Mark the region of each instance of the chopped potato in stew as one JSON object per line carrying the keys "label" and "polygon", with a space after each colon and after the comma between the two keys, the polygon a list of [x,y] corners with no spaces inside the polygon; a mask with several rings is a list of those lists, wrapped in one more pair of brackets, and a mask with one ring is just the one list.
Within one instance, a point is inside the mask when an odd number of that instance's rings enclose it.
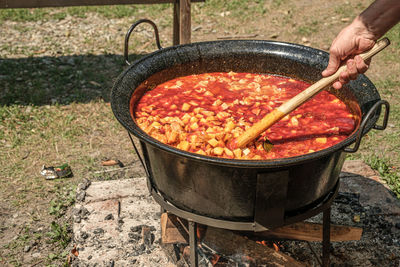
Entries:
{"label": "chopped potato in stew", "polygon": [[[327,91],[323,91],[278,122],[265,132],[256,140],[250,143],[243,149],[229,149],[228,142],[239,136],[268,113],[299,93],[311,85],[306,82],[280,76],[262,74],[240,73],[228,72],[230,73],[208,73],[176,78],[159,85],[145,94],[139,101],[134,110],[134,116],[139,127],[149,135],[163,143],[173,146],[179,149],[203,155],[235,159],[260,160],[293,157],[321,150],[340,142],[353,132],[355,125],[354,117],[345,104],[335,96]],[[263,149],[263,142],[266,138],[274,144],[273,148],[268,152]]]}

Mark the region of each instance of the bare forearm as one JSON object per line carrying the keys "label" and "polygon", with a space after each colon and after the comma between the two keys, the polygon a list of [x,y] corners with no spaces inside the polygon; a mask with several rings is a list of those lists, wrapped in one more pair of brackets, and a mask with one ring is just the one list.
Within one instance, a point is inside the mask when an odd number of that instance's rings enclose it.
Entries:
{"label": "bare forearm", "polygon": [[354,20],[359,20],[365,25],[369,32],[373,35],[375,40],[376,40],[382,36],[393,26],[400,21],[400,0],[376,0],[364,11]]}

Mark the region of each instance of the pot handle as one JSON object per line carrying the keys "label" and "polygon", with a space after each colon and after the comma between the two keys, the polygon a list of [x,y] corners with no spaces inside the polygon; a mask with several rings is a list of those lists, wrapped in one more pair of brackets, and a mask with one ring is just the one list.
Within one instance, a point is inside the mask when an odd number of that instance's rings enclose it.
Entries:
{"label": "pot handle", "polygon": [[124,53],[125,63],[126,61],[127,65],[131,65],[129,61],[128,56],[129,39],[132,32],[139,24],[143,23],[147,23],[151,25],[154,29],[155,36],[156,40],[156,44],[158,48],[158,49],[162,49],[160,42],[158,29],[155,23],[152,21],[148,19],[141,19],[132,24],[127,33],[126,32],[124,47]]}
{"label": "pot handle", "polygon": [[376,102],[368,112],[362,122],[361,122],[358,134],[356,138],[355,144],[353,148],[346,147],[343,152],[352,153],[353,153],[357,151],[360,145],[362,137],[363,137],[363,133],[367,123],[371,117],[375,114],[376,110],[382,106],[383,104],[385,107],[385,112],[383,120],[382,125],[374,125],[372,129],[383,130],[387,127],[390,108],[390,107],[389,103],[385,100],[381,100],[377,102]]}

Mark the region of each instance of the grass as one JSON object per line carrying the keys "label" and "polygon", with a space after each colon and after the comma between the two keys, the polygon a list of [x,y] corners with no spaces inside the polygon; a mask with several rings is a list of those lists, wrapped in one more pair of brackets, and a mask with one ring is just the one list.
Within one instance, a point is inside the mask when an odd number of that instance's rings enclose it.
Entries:
{"label": "grass", "polygon": [[397,58],[400,53],[400,25],[397,25],[385,35],[391,40],[391,45],[377,57],[372,64],[378,64],[375,61],[380,61],[388,67],[388,71],[377,77],[370,77],[378,90],[382,98],[387,100],[391,104],[388,127],[384,132],[372,130],[364,139],[358,157],[364,159],[365,162],[378,171],[382,178],[386,181],[388,185],[399,198],[400,186],[400,130],[400,97],[397,92],[400,90],[400,77],[394,73],[400,73],[400,67],[395,68],[392,66],[399,66],[397,62]]}
{"label": "grass", "polygon": [[[38,25],[47,21],[54,23],[71,18],[75,24],[92,22],[87,19],[97,15],[104,21],[111,19],[121,22],[121,32],[114,33],[108,40],[102,39],[104,32],[86,36],[80,44],[83,49],[75,53],[69,46],[59,41],[68,34],[71,39],[78,38],[71,29],[71,33],[60,33],[43,36],[42,43],[33,45],[29,42],[9,43],[0,40],[0,148],[0,162],[2,169],[0,176],[0,198],[7,214],[27,214],[16,218],[15,225],[0,221],[1,244],[0,255],[0,265],[29,266],[36,262],[26,262],[20,254],[24,247],[35,240],[43,254],[43,265],[62,266],[71,236],[68,210],[74,203],[75,188],[82,178],[101,180],[120,178],[112,173],[102,174],[96,171],[102,170],[101,161],[108,158],[120,159],[126,165],[134,160],[129,141],[124,130],[115,119],[110,109],[109,96],[113,81],[125,67],[121,48],[124,32],[132,22],[139,18],[148,17],[157,19],[161,34],[170,33],[172,8],[170,4],[160,5],[104,6],[31,9],[0,9],[0,23],[13,28],[17,37],[26,36],[37,30]],[[351,18],[368,5],[368,0],[358,0],[346,4],[331,1],[328,9],[321,11],[317,5],[291,0],[254,1],[234,0],[208,0],[204,3],[192,4],[193,25],[202,27],[192,35],[194,40],[206,40],[215,39],[226,31],[233,35],[237,33],[255,33],[266,40],[271,33],[279,33],[278,40],[298,43],[304,35],[310,38],[310,45],[319,48],[329,45],[337,32],[345,25],[339,18]],[[367,75],[377,87],[383,99],[388,99],[391,104],[391,114],[388,129],[382,132],[373,130],[364,137],[360,150],[348,158],[361,158],[379,173],[398,196],[400,191],[399,177],[400,159],[400,95],[396,92],[400,91],[399,69],[395,69],[400,53],[400,24],[387,33],[393,44],[373,60],[373,65]],[[41,165],[54,166],[69,163],[75,177],[48,181],[40,175]],[[131,62],[140,55],[134,54],[139,47],[148,52],[155,50],[152,38],[132,38],[130,45]],[[320,11],[322,18],[327,18],[328,24],[310,15]],[[165,48],[172,41],[165,36],[161,41]],[[43,55],[43,50],[61,51],[50,55]],[[340,23],[330,24],[334,15]],[[145,42],[152,42],[148,47]],[[127,173],[122,178],[133,174]],[[43,226],[43,231],[36,230]]]}
{"label": "grass", "polygon": [[301,35],[302,36],[310,36],[315,33],[318,32],[319,28],[318,26],[319,22],[317,21],[312,21],[312,22],[307,24],[307,25],[300,26],[297,30],[297,34]]}
{"label": "grass", "polygon": [[[17,148],[26,145],[43,142],[56,134],[58,140],[53,141],[62,141],[68,139],[71,141],[77,141],[78,137],[88,131],[80,125],[76,123],[78,119],[75,114],[64,115],[62,107],[55,105],[55,109],[47,110],[47,107],[41,108],[33,108],[32,106],[24,107],[18,105],[14,105],[9,107],[2,107],[0,110],[0,118],[9,126],[6,128],[2,127],[0,131],[0,136],[2,136],[6,147]],[[31,138],[32,133],[38,133],[38,138],[34,142]]]}
{"label": "grass", "polygon": [[61,188],[61,186],[56,186],[55,189],[55,197],[56,198],[51,201],[50,200],[49,214],[55,216],[53,217],[59,218],[63,216],[66,212],[68,208],[72,206],[75,202],[76,192],[75,194],[76,189],[76,186],[71,186],[68,188]]}
{"label": "grass", "polygon": [[50,16],[48,9],[2,9],[0,13],[0,21],[8,20],[20,22],[31,21],[36,21],[44,19],[46,17]]}
{"label": "grass", "polygon": [[128,17],[134,17],[141,11],[145,10],[150,12],[150,14],[161,12],[170,7],[170,4],[164,4],[160,5],[123,5],[101,6],[66,7],[62,8],[43,8],[21,9],[4,9],[0,11],[0,21],[11,20],[11,21],[24,22],[28,21],[32,22],[36,21],[61,20],[69,16],[81,18],[86,18],[88,13],[96,13],[109,19]]}
{"label": "grass", "polygon": [[[265,1],[261,1],[259,0],[250,2],[241,0],[234,0],[230,1],[225,0],[221,1],[206,1],[205,3],[199,4],[200,8],[194,8],[194,15],[204,13],[211,18],[217,16],[219,16],[223,18],[228,17],[233,18],[240,17],[244,20],[251,21],[254,15],[264,15],[268,13],[270,9]],[[228,29],[232,30],[234,27],[234,25],[230,19],[223,19],[219,22],[224,29]],[[201,20],[197,20],[196,23],[201,23]]]}
{"label": "grass", "polygon": [[65,249],[70,242],[71,238],[70,234],[71,230],[70,226],[67,224],[57,224],[59,223],[53,221],[51,224],[51,231],[47,235],[51,238],[51,242],[60,246]]}
{"label": "grass", "polygon": [[[13,105],[1,107],[0,146],[0,163],[3,167],[0,182],[0,186],[7,189],[0,192],[2,199],[8,199],[8,207],[10,214],[25,214],[23,220],[18,225],[32,225],[32,229],[22,235],[18,234],[17,240],[8,240],[4,247],[0,250],[0,258],[6,257],[8,263],[15,265],[21,264],[18,254],[35,239],[34,225],[41,225],[49,220],[49,225],[45,226],[37,243],[41,246],[53,244],[50,252],[58,257],[47,257],[48,262],[60,262],[66,245],[71,237],[71,233],[65,225],[71,223],[66,221],[68,209],[74,204],[76,186],[83,177],[94,178],[90,173],[101,168],[101,160],[107,157],[116,158],[119,150],[118,142],[114,141],[114,137],[121,135],[121,129],[110,112],[109,105],[102,101],[91,102],[86,104],[52,105],[35,106]],[[66,162],[71,166],[74,174],[73,178],[46,180],[39,173],[43,164],[56,166]],[[103,147],[117,147],[116,151],[111,152]],[[130,143],[126,142],[123,146],[127,147]],[[118,156],[122,161],[129,161]],[[26,240],[26,235],[31,237]],[[47,236],[46,232],[52,233]]]}
{"label": "grass", "polygon": [[400,173],[393,168],[390,164],[391,159],[389,158],[381,158],[374,156],[373,156],[369,158],[368,157],[367,162],[371,167],[372,168],[377,171],[383,179],[393,191],[396,194],[399,199],[400,197]]}
{"label": "grass", "polygon": [[397,52],[398,55],[399,53],[398,49],[400,49],[400,24],[398,24],[395,26],[389,31],[384,35],[386,36],[390,39],[392,43],[391,46],[395,48],[396,48]]}
{"label": "grass", "polygon": [[371,2],[365,1],[347,1],[343,3],[338,3],[338,4],[334,9],[334,13],[340,17],[341,18],[350,18],[354,17],[355,14],[354,11],[357,10],[361,11],[365,9]]}
{"label": "grass", "polygon": [[[136,17],[143,14],[147,17],[158,16],[160,13],[171,12],[172,4],[159,4],[155,5],[122,5],[100,6],[68,7],[61,8],[19,9],[8,9],[0,10],[0,22],[6,20],[20,22],[28,22],[55,20],[61,20],[69,16],[80,18],[86,18],[88,13],[95,13],[108,19],[131,17]],[[251,18],[252,14],[265,14],[269,11],[265,4],[265,1],[257,0],[250,3],[248,1],[240,0],[234,0],[230,1],[226,0],[221,1],[211,0],[204,3],[195,4],[194,11],[199,10],[195,7],[200,5],[201,9],[205,9],[209,15],[214,15],[216,10],[223,11],[231,11],[233,16],[244,16],[247,18]],[[287,0],[273,0],[272,3],[273,7],[278,7],[287,2]]]}
{"label": "grass", "polygon": [[[38,58],[30,58],[17,60],[13,59],[0,59],[0,73],[14,73],[14,76],[8,75],[2,80],[3,89],[0,93],[0,105],[19,104],[31,104],[35,105],[54,104],[66,104],[74,102],[86,102],[91,99],[102,98],[108,100],[110,87],[102,87],[112,85],[106,81],[108,75],[115,75],[122,70],[124,66],[121,57],[104,55],[103,65],[98,65],[99,57],[88,55],[86,56],[79,56],[52,58],[48,57]],[[104,70],[104,64],[111,65],[115,68],[111,74]],[[102,69],[103,71],[92,71],[96,69]]]}
{"label": "grass", "polygon": [[354,13],[352,11],[349,3],[347,3],[344,5],[338,6],[335,10],[336,15],[339,15],[341,17],[348,17]]}

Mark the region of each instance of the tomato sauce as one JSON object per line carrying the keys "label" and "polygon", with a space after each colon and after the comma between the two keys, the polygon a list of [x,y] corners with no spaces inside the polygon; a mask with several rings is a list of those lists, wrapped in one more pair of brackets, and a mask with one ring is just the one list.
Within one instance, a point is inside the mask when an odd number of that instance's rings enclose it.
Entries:
{"label": "tomato sauce", "polygon": [[[265,74],[237,73],[233,72],[225,73],[208,73],[176,78],[159,85],[145,94],[139,101],[134,110],[135,119],[140,128],[148,134],[161,142],[183,150],[204,155],[228,158],[245,159],[271,159],[293,157],[321,150],[340,142],[353,132],[355,125],[355,119],[345,104],[334,95],[326,91],[322,91],[310,100],[299,107],[263,133],[258,139],[248,144],[245,148],[232,150],[228,148],[229,141],[240,136],[243,132],[270,112],[308,87],[309,83],[285,77]],[[263,147],[263,143],[266,138],[274,144],[273,149],[267,152]]]}

